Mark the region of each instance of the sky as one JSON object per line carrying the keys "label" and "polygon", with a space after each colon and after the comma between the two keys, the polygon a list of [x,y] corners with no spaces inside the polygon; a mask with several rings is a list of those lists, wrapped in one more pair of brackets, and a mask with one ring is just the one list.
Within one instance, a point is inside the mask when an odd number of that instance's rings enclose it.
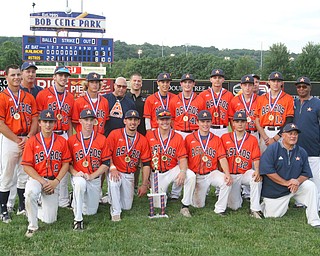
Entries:
{"label": "sky", "polygon": [[[146,43],[168,46],[195,45],[205,47],[213,46],[219,49],[239,49],[268,50],[273,44],[282,43],[287,46],[289,53],[301,53],[302,49],[309,42],[320,44],[320,0],[291,1],[271,0],[266,1],[252,0],[223,0],[217,1],[211,0],[163,0],[159,1],[145,0],[38,0],[11,0],[1,5],[0,25],[1,24],[0,36],[13,36],[32,35],[30,28],[30,13],[35,12],[64,11],[67,5],[75,12],[85,11],[89,13],[106,16],[106,32],[103,37],[122,41],[128,44],[141,44]],[[91,33],[84,33],[83,37],[101,37],[101,34]],[[35,35],[55,35],[54,32],[45,32],[37,31]],[[69,35],[77,37],[79,33],[74,33]],[[32,3],[36,4],[33,10]]]}

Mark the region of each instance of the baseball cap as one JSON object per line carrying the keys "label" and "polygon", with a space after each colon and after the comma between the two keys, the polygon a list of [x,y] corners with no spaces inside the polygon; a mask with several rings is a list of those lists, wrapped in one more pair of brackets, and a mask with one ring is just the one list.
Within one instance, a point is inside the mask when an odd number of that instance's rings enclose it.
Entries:
{"label": "baseball cap", "polygon": [[102,81],[102,78],[98,73],[92,72],[88,74],[86,78],[87,81]]}
{"label": "baseball cap", "polygon": [[206,110],[202,110],[198,113],[197,118],[198,116],[198,120],[212,120],[212,116],[210,112]]}
{"label": "baseball cap", "polygon": [[170,74],[168,73],[160,73],[157,78],[157,81],[171,81],[172,80]]}
{"label": "baseball cap", "polygon": [[56,121],[56,119],[54,115],[54,112],[51,110],[48,109],[41,111],[39,116],[39,120],[48,121]]}
{"label": "baseball cap", "polygon": [[259,80],[260,80],[260,76],[256,74],[251,74],[251,76],[258,79]]}
{"label": "baseball cap", "polygon": [[188,74],[183,74],[180,80],[182,82],[186,80],[190,80],[194,82],[195,80],[192,74],[186,73]]}
{"label": "baseball cap", "polygon": [[299,77],[296,81],[295,85],[302,84],[311,85],[310,79],[308,77],[302,76],[303,77]]}
{"label": "baseball cap", "polygon": [[25,70],[31,67],[35,68],[37,70],[38,69],[36,65],[34,63],[30,62],[24,62],[21,66],[21,71]]}
{"label": "baseball cap", "polygon": [[268,79],[269,80],[278,80],[283,81],[284,79],[283,80],[283,75],[279,72],[277,71],[272,72],[269,76]]}
{"label": "baseball cap", "polygon": [[254,80],[252,75],[246,75],[242,77],[241,80],[241,84],[248,83],[254,84]]}
{"label": "baseball cap", "polygon": [[54,74],[61,73],[67,73],[70,77],[71,75],[71,74],[68,68],[63,66],[59,67],[57,67],[54,72]]}
{"label": "baseball cap", "polygon": [[129,110],[125,113],[125,117],[124,117],[125,119],[130,118],[135,118],[140,119],[139,113],[135,110]]}
{"label": "baseball cap", "polygon": [[96,118],[96,117],[93,111],[89,109],[85,109],[81,111],[80,115],[80,119],[91,118]]}
{"label": "baseball cap", "polygon": [[171,114],[169,110],[161,108],[161,110],[160,108],[157,112],[157,118],[160,119],[171,119]]}
{"label": "baseball cap", "polygon": [[221,69],[213,69],[211,73],[211,76],[209,77],[218,76],[225,77],[224,71]]}
{"label": "baseball cap", "polygon": [[245,112],[243,111],[239,111],[235,112],[233,119],[235,121],[247,121],[247,117]]}
{"label": "baseball cap", "polygon": [[293,123],[289,123],[285,125],[283,129],[283,133],[287,133],[295,130],[296,131],[299,133],[301,132],[298,127],[298,126]]}

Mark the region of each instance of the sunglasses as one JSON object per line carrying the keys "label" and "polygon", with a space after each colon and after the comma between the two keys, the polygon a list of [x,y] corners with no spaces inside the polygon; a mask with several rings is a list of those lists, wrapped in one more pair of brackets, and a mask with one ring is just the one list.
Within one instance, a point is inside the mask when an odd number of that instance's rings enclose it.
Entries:
{"label": "sunglasses", "polygon": [[126,89],[127,87],[127,85],[121,85],[117,84],[117,88],[118,88],[121,89],[119,88]]}
{"label": "sunglasses", "polygon": [[296,88],[298,89],[302,89],[300,88],[304,89],[307,89],[307,86],[305,85],[297,85]]}

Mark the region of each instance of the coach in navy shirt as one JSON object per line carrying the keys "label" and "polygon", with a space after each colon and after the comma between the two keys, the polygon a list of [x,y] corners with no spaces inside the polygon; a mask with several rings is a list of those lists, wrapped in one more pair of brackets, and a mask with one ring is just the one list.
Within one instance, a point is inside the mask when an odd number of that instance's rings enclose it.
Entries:
{"label": "coach in navy shirt", "polygon": [[304,149],[297,145],[299,129],[295,124],[289,123],[283,128],[282,139],[277,142],[270,145],[262,155],[260,161],[260,173],[263,177],[263,182],[261,194],[263,198],[262,209],[265,217],[281,217],[286,213],[291,197],[292,197],[297,201],[303,203],[306,207],[306,213],[308,224],[316,228],[320,228],[320,221],[318,213],[318,193],[315,185],[310,179],[312,175],[308,161],[308,157],[307,153]]}

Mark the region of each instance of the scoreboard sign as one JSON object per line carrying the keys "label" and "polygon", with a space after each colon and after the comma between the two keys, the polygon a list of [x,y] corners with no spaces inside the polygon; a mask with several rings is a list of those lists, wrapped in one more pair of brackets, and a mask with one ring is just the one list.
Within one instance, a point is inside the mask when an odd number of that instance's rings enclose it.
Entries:
{"label": "scoreboard sign", "polygon": [[113,63],[113,39],[107,38],[94,38],[72,37],[44,36],[23,36],[23,43],[22,52],[23,60],[28,61],[35,61],[61,62],[65,61],[70,62],[83,62],[106,63]]}

